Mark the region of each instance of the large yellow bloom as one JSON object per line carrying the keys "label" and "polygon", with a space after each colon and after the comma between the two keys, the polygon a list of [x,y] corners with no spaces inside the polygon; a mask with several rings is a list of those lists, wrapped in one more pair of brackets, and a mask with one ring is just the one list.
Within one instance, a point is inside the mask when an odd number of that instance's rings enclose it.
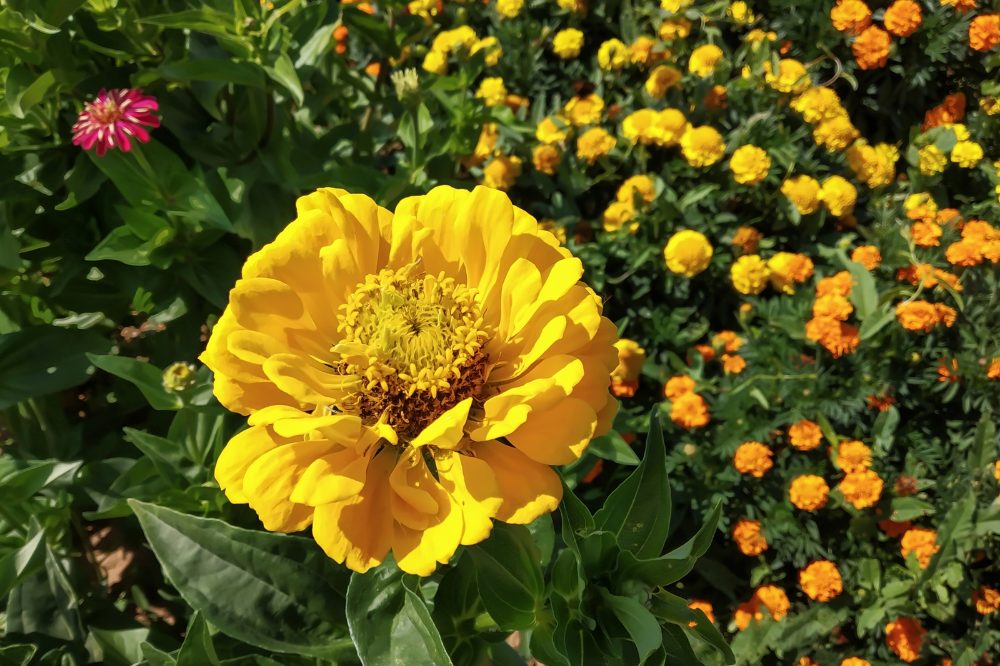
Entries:
{"label": "large yellow bloom", "polygon": [[601,300],[580,281],[583,265],[501,192],[481,187],[469,192],[439,186],[426,195],[404,199],[392,213],[365,196],[324,188],[297,201],[298,218],[246,262],[201,360],[215,372],[215,395],[226,408],[249,416],[250,427],[230,440],[215,466],[216,478],[232,502],[250,504],[268,530],[294,532],[311,525],[313,537],[330,557],[361,573],[382,562],[391,551],[402,570],[424,576],[451,558],[458,546],[478,543],[489,536],[493,519],[522,524],[555,509],[562,495],[559,477],[548,467],[578,460],[592,437],[608,430],[618,405],[608,392],[610,374],[617,362],[615,325],[601,316]]}

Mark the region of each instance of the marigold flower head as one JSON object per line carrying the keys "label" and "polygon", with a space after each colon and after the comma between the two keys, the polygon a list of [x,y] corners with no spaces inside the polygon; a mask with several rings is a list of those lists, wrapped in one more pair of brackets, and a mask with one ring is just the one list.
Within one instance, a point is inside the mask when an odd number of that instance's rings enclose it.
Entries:
{"label": "marigold flower head", "polygon": [[838,488],[846,501],[858,509],[870,508],[876,504],[880,498],[883,489],[884,483],[877,473],[870,469],[847,473],[844,478],[839,484]]}
{"label": "marigold flower head", "polygon": [[605,105],[603,99],[592,93],[585,96],[575,96],[568,101],[564,107],[563,114],[573,126],[580,126],[594,124],[600,121]]}
{"label": "marigold flower head", "polygon": [[907,37],[913,34],[918,29],[922,22],[922,11],[920,5],[913,0],[895,0],[885,11],[883,21],[885,28],[891,33],[899,37]]}
{"label": "marigold flower head", "polygon": [[976,8],[977,4],[977,0],[939,0],[940,6],[953,6],[959,11],[964,13]]}
{"label": "marigold flower head", "polygon": [[656,45],[656,41],[652,38],[645,35],[641,35],[634,40],[628,47],[628,59],[631,64],[645,67],[651,64],[654,60],[659,58],[661,54],[654,52]]}
{"label": "marigold flower head", "polygon": [[705,44],[695,48],[692,52],[689,59],[688,68],[689,72],[701,78],[706,78],[713,75],[719,63],[724,59],[725,55],[721,48],[714,44]]}
{"label": "marigold flower head", "polygon": [[872,460],[872,449],[859,440],[846,440],[839,443],[835,463],[839,469],[847,473],[854,472],[859,472],[870,468]]}
{"label": "marigold flower head", "polygon": [[540,144],[533,149],[532,156],[532,163],[536,170],[547,175],[554,175],[559,167],[561,160],[561,152],[556,146],[547,144]]}
{"label": "marigold flower head", "polygon": [[576,13],[580,13],[586,11],[586,0],[556,0],[558,6],[567,11]]}
{"label": "marigold flower head", "polygon": [[831,9],[830,18],[834,28],[838,31],[856,35],[862,32],[871,25],[871,12],[866,3],[860,0],[838,0],[835,6]]}
{"label": "marigold flower head", "polygon": [[622,135],[634,144],[639,143],[646,145],[654,144],[661,147],[670,147],[679,144],[682,137],[687,131],[689,126],[687,120],[680,110],[672,108],[668,108],[658,111],[650,109],[641,109],[627,116],[622,123]]}
{"label": "marigold flower head", "polygon": [[[712,605],[709,601],[698,599],[691,599],[688,604],[689,609],[703,612],[709,621],[709,622],[715,623],[715,618]],[[691,628],[697,626],[697,623],[692,621],[687,625]]]}
{"label": "marigold flower head", "polygon": [[831,601],[843,592],[842,579],[835,563],[827,560],[816,560],[800,570],[799,575],[800,586],[805,594],[811,599],[822,602]]}
{"label": "marigold flower head", "polygon": [[742,474],[748,474],[760,479],[773,465],[772,459],[773,451],[765,445],[756,441],[747,441],[740,445],[735,452],[733,462],[735,468]]}
{"label": "marigold flower head", "polygon": [[767,261],[770,282],[773,288],[787,294],[795,294],[795,284],[800,284],[812,277],[814,270],[814,265],[811,259],[804,254],[783,252],[778,252]]}
{"label": "marigold flower head", "polygon": [[807,419],[802,419],[789,426],[787,435],[790,444],[795,448],[801,451],[806,451],[815,449],[820,445],[822,438],[822,432],[819,425],[814,421]]}
{"label": "marigold flower head", "polygon": [[426,54],[422,62],[422,68],[427,72],[441,76],[447,74],[448,64],[448,54],[440,50],[431,49]]}
{"label": "marigold flower head", "polygon": [[602,217],[604,230],[608,232],[613,232],[618,230],[629,224],[628,229],[630,233],[634,233],[638,230],[639,226],[638,222],[632,222],[636,215],[636,211],[635,204],[630,201],[613,201],[605,210]]}
{"label": "marigold flower head", "polygon": [[706,426],[710,419],[709,409],[707,403],[702,396],[694,392],[683,394],[672,400],[670,418],[675,424],[688,429],[700,428]]}
{"label": "marigold flower head", "polygon": [[921,174],[925,176],[935,175],[943,172],[948,164],[948,156],[933,143],[923,147],[918,150],[918,168]]}
{"label": "marigold flower head", "polygon": [[840,662],[840,666],[871,666],[870,662],[862,658],[856,657],[847,657]]}
{"label": "marigold flower head", "polygon": [[144,94],[141,89],[122,88],[109,90],[101,89],[93,100],[85,104],[72,128],[73,135],[72,143],[86,150],[94,148],[97,155],[102,157],[110,148],[127,152],[131,151],[133,140],[139,143],[146,143],[151,139],[146,127],[155,128],[160,126],[157,98]]}
{"label": "marigold flower head", "polygon": [[760,609],[760,603],[755,596],[749,600],[741,603],[735,608],[733,616],[733,622],[739,631],[743,631],[750,625],[751,621],[762,621],[764,617]]}
{"label": "marigold flower head", "polygon": [[766,539],[761,531],[761,524],[757,521],[744,518],[740,518],[733,527],[732,535],[741,553],[747,556],[756,556],[762,553],[768,549],[768,545]]}
{"label": "marigold flower head", "polygon": [[898,149],[894,146],[882,143],[872,146],[862,139],[858,141],[846,151],[847,161],[858,179],[872,188],[881,187],[891,184],[895,178],[895,164],[899,157]]}
{"label": "marigold flower head", "polygon": [[972,593],[972,601],[975,608],[979,614],[986,615],[996,612],[1000,607],[1000,590],[986,585],[982,585]]}
{"label": "marigold flower head", "polygon": [[792,480],[789,487],[789,499],[796,508],[806,511],[815,511],[825,506],[828,498],[829,486],[822,477],[815,475],[801,475]]}
{"label": "marigold flower head", "polygon": [[912,521],[906,521],[898,522],[887,519],[879,521],[878,526],[885,534],[891,538],[897,538],[912,526]]}
{"label": "marigold flower head", "polygon": [[1000,14],[980,14],[973,19],[969,26],[968,35],[969,44],[972,49],[982,52],[990,51],[1000,44]]}
{"label": "marigold flower head", "polygon": [[819,206],[820,183],[809,175],[800,175],[786,179],[782,184],[781,192],[794,206],[801,215],[806,215],[815,212]]}
{"label": "marigold flower head", "polygon": [[440,32],[435,38],[431,46],[431,50],[439,52],[445,56],[458,51],[471,49],[478,38],[474,30],[466,24],[453,29]]}
{"label": "marigold flower head", "polygon": [[536,128],[535,135],[537,140],[545,144],[553,144],[562,142],[567,138],[569,131],[568,120],[560,116],[547,116],[539,122]]}
{"label": "marigold flower head", "polygon": [[705,363],[711,362],[715,357],[716,353],[712,346],[704,344],[695,345],[694,349],[702,358]]}
{"label": "marigold flower head", "polygon": [[496,7],[498,14],[505,18],[514,18],[519,15],[523,8],[524,0],[496,0]]}
{"label": "marigold flower head", "polygon": [[747,364],[745,359],[741,356],[737,354],[723,354],[721,358],[723,369],[726,374],[741,374],[745,368]]}
{"label": "marigold flower head", "polygon": [[734,353],[740,350],[743,345],[743,340],[738,334],[733,331],[727,330],[723,330],[714,335],[712,341],[713,345],[723,348],[726,353]]}
{"label": "marigold flower head", "polygon": [[627,178],[619,187],[616,194],[616,199],[623,202],[634,203],[637,199],[644,203],[651,203],[655,197],[655,185],[653,179],[647,175],[641,174]]}
{"label": "marigold flower head", "polygon": [[943,358],[936,369],[938,376],[937,382],[944,383],[950,382],[953,383],[960,381],[960,377],[958,373],[959,368],[957,359],[953,358],[949,362]]}
{"label": "marigold flower head", "polygon": [[482,164],[485,160],[497,154],[496,147],[499,135],[497,123],[485,123],[481,129],[479,137],[472,156],[465,159],[464,163],[468,165],[475,166]]}
{"label": "marigold flower head", "polygon": [[839,117],[846,117],[846,112],[837,93],[830,88],[823,86],[811,86],[792,100],[791,107],[802,115],[804,120],[808,123],[813,124]]}
{"label": "marigold flower head", "polygon": [[[602,317],[600,299],[580,281],[584,267],[501,192],[480,187],[468,192],[441,186],[422,196],[405,198],[392,213],[365,196],[327,188],[297,200],[298,218],[247,261],[200,359],[215,373],[214,394],[227,409],[249,416],[250,427],[229,440],[216,465],[215,477],[231,502],[249,504],[269,531],[296,532],[312,526],[312,536],[329,557],[360,573],[378,565],[392,552],[398,567],[407,572],[426,576],[463,546],[487,539],[494,519],[523,525],[556,508],[562,493],[559,478],[548,466],[578,460],[594,434],[608,432],[617,407],[606,381],[617,362],[615,325]],[[562,337],[535,359],[506,340],[515,320],[526,335],[536,335],[554,312],[571,310],[582,324],[573,336]],[[503,285],[540,283],[544,275],[548,302],[543,310],[527,291],[500,309]],[[531,389],[541,381],[546,397]],[[564,396],[552,401],[552,389]]]}
{"label": "marigold flower head", "polygon": [[679,375],[669,378],[664,387],[664,396],[669,400],[673,400],[684,394],[693,392],[695,388],[695,381],[690,377],[686,375]]}
{"label": "marigold flower head", "polygon": [[725,152],[725,144],[722,136],[714,127],[708,126],[689,127],[689,126],[680,138],[681,152],[688,164],[695,167],[706,167],[716,163],[722,158]]}
{"label": "marigold flower head", "polygon": [[771,166],[771,160],[766,151],[754,145],[744,145],[734,151],[729,163],[735,182],[746,185],[753,185],[761,182],[766,177]]}
{"label": "marigold flower head", "polygon": [[699,274],[709,266],[713,253],[713,247],[706,237],[698,231],[686,229],[677,232],[670,238],[664,250],[664,258],[668,269],[672,272],[689,278]]}
{"label": "marigold flower head", "polygon": [[757,252],[759,243],[763,236],[758,230],[752,227],[743,225],[737,228],[732,238],[731,243],[741,254],[753,254]]}
{"label": "marigold flower head", "polygon": [[842,151],[849,147],[860,135],[857,129],[845,113],[825,119],[817,123],[813,129],[814,142],[832,152]]}
{"label": "marigold flower head", "polygon": [[968,267],[979,265],[983,260],[983,246],[980,241],[973,239],[966,239],[964,238],[949,245],[945,252],[945,258],[952,265]]}
{"label": "marigold flower head", "polygon": [[627,46],[620,40],[616,38],[612,38],[603,42],[600,46],[598,52],[598,63],[601,68],[606,71],[615,71],[624,67],[629,62],[629,51]]}
{"label": "marigold flower head", "polygon": [[[986,375],[988,379],[993,380],[1000,379],[1000,357],[996,357],[992,359],[987,368]],[[996,469],[1000,474],[1000,466]],[[997,480],[1000,480],[999,476]]]}
{"label": "marigold flower head", "polygon": [[940,244],[939,240],[942,234],[942,228],[934,221],[927,220],[915,222],[910,229],[910,234],[915,244],[919,247],[934,247]]}
{"label": "marigold flower head", "polygon": [[663,10],[672,13],[677,13],[692,5],[693,0],[660,0],[660,5]]}
{"label": "marigold flower head", "polygon": [[853,282],[851,274],[847,271],[840,271],[837,273],[828,277],[821,278],[817,284],[816,289],[817,296],[824,296],[834,294],[846,297],[851,293]]}
{"label": "marigold flower head", "polygon": [[646,351],[635,341],[623,338],[615,343],[615,347],[618,353],[618,363],[611,373],[611,391],[617,397],[633,397],[638,387],[638,380],[646,358]]}
{"label": "marigold flower head", "polygon": [[882,68],[887,64],[891,43],[891,38],[889,33],[875,25],[871,25],[858,35],[852,45],[852,51],[856,61],[861,69],[865,70]]}
{"label": "marigold flower head", "polygon": [[812,312],[814,318],[828,318],[840,322],[846,321],[853,311],[853,306],[847,298],[838,294],[825,294],[827,295],[817,297],[813,304]]}
{"label": "marigold flower head", "polygon": [[765,82],[772,88],[783,93],[800,93],[811,87],[811,81],[805,66],[797,60],[789,58],[779,60],[777,73],[773,73],[770,61],[764,64]]}
{"label": "marigold flower head", "polygon": [[878,247],[872,245],[858,246],[852,251],[851,260],[862,265],[866,270],[873,271],[881,264],[882,257]]}
{"label": "marigold flower head", "polygon": [[477,98],[482,99],[484,104],[489,107],[499,106],[505,103],[508,92],[502,78],[498,77],[486,77],[481,82],[475,94]]}
{"label": "marigold flower head", "polygon": [[754,596],[768,611],[775,621],[779,621],[785,618],[790,608],[790,604],[787,595],[783,589],[774,585],[762,585],[755,591]]}
{"label": "marigold flower head", "polygon": [[963,168],[973,168],[984,158],[984,152],[982,147],[979,143],[972,141],[965,140],[959,141],[953,146],[950,157],[951,161]]}
{"label": "marigold flower head", "polygon": [[577,156],[581,159],[585,160],[588,164],[592,164],[612,150],[616,144],[615,138],[605,130],[599,127],[594,127],[587,130],[577,138]]}
{"label": "marigold flower head", "polygon": [[645,89],[648,94],[655,99],[659,99],[663,97],[669,89],[675,86],[681,81],[682,75],[680,71],[675,67],[668,65],[657,65],[651,72],[645,83]]}
{"label": "marigold flower head", "polygon": [[908,663],[918,660],[926,631],[915,618],[905,617],[900,617],[886,625],[886,641],[890,649],[903,661]]}
{"label": "marigold flower head", "polygon": [[960,122],[965,117],[966,103],[966,98],[965,93],[959,92],[947,96],[942,103],[934,107],[926,112],[921,128],[922,132],[930,129],[944,124]]}
{"label": "marigold flower head", "polygon": [[494,157],[483,169],[483,186],[503,191],[509,190],[522,172],[522,161],[518,156],[500,154]]}
{"label": "marigold flower head", "polygon": [[730,275],[733,286],[740,293],[746,295],[755,295],[761,293],[767,285],[770,273],[767,263],[758,255],[747,255],[737,258],[730,270]]}
{"label": "marigold flower head", "polygon": [[819,197],[827,210],[836,217],[843,217],[848,215],[852,212],[857,199],[857,190],[850,182],[840,176],[834,175],[824,180],[820,191]]}
{"label": "marigold flower head", "polygon": [[916,527],[908,530],[904,533],[900,543],[902,558],[907,559],[910,553],[914,553],[922,569],[927,567],[935,553],[939,550],[936,540],[937,534],[935,530],[927,528]]}
{"label": "marigold flower head", "polygon": [[576,58],[579,54],[584,42],[584,35],[582,31],[574,28],[569,28],[558,31],[554,36],[552,43],[552,51],[560,58],[566,60]]}
{"label": "marigold flower head", "polygon": [[954,310],[940,310],[936,304],[921,300],[901,302],[896,307],[896,316],[901,326],[906,330],[913,331],[930,332],[940,323],[946,323],[941,319],[942,314],[954,321]]}
{"label": "marigold flower head", "polygon": [[668,42],[678,40],[686,39],[690,34],[692,26],[692,22],[684,18],[672,18],[663,21],[660,26],[658,32],[661,39]]}

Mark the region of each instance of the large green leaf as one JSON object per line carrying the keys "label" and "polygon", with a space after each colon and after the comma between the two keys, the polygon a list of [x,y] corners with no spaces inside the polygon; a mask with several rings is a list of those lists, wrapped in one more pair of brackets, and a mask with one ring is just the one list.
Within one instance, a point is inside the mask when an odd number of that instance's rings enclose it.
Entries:
{"label": "large green leaf", "polygon": [[594,517],[597,528],[606,530],[616,535],[620,547],[641,558],[655,557],[660,554],[666,541],[670,522],[671,502],[667,473],[664,441],[659,421],[654,412],[650,417],[650,427],[642,462],[630,476],[609,495],[604,505]]}
{"label": "large green leaf", "polygon": [[0,409],[5,409],[23,400],[67,389],[83,383],[89,378],[88,370],[91,364],[85,355],[89,352],[100,352],[110,347],[110,342],[94,332],[43,325],[0,335]]}
{"label": "large green leaf", "polygon": [[636,558],[631,553],[623,552],[620,562],[618,575],[621,580],[638,580],[653,587],[669,585],[681,579],[691,571],[699,558],[707,552],[716,532],[721,514],[721,502],[716,504],[712,512],[695,535],[685,543],[660,557],[649,559]]}
{"label": "large green leaf", "polygon": [[655,617],[641,604],[635,598],[614,595],[601,588],[601,596],[604,602],[628,633],[639,655],[639,665],[643,664],[655,650],[661,646],[662,640],[660,627]]}
{"label": "large green leaf", "polygon": [[452,663],[414,578],[403,574],[391,561],[363,574],[353,574],[347,593],[347,615],[351,636],[364,666],[395,666],[399,664],[438,666],[450,666]]}
{"label": "large green leaf", "polygon": [[292,536],[240,529],[218,520],[195,517],[152,504],[131,500],[129,504],[135,513],[168,579],[192,607],[202,613],[207,621],[230,636],[265,649],[335,659],[353,653],[353,648],[346,634],[346,619],[343,612],[348,572],[328,559],[312,541]]}
{"label": "large green leaf", "polygon": [[469,549],[468,553],[476,566],[478,586],[484,606],[499,626],[506,630],[525,629],[531,627],[536,621],[536,611],[540,607],[544,585],[540,563],[540,555],[528,529],[522,526],[497,523],[489,539]]}

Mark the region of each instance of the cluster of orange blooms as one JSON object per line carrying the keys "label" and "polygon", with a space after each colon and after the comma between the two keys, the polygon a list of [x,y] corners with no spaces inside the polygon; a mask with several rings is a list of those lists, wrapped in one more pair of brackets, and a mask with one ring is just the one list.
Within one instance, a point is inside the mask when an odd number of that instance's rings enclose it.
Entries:
{"label": "cluster of orange blooms", "polygon": [[790,608],[790,602],[784,590],[776,585],[763,585],[757,588],[749,600],[739,604],[736,608],[733,619],[734,623],[739,630],[745,630],[752,621],[760,621],[764,619],[763,609],[767,610],[773,620],[780,621],[786,617]]}
{"label": "cluster of orange blooms", "polygon": [[[703,428],[710,422],[710,414],[708,404],[704,398],[695,391],[696,383],[692,378],[686,375],[680,375],[669,378],[663,389],[664,398],[671,402],[670,417],[675,424],[686,429]],[[746,360],[737,353],[743,344],[742,338],[733,331],[722,331],[713,336],[712,345],[698,345],[694,348],[706,363],[714,360],[718,357],[726,374],[739,374],[746,368]]]}
{"label": "cluster of orange blooms", "polygon": [[932,303],[922,300],[900,302],[896,307],[896,316],[902,327],[907,330],[912,331],[930,332],[936,327],[941,324],[949,328],[954,324],[958,313],[949,306],[939,303]]}
{"label": "cluster of orange blooms", "polygon": [[806,337],[824,347],[836,358],[852,353],[856,350],[860,340],[857,327],[847,322],[854,309],[848,298],[852,288],[852,279],[849,272],[842,271],[830,277],[822,278],[816,285],[816,297],[812,309],[813,317],[806,324]]}

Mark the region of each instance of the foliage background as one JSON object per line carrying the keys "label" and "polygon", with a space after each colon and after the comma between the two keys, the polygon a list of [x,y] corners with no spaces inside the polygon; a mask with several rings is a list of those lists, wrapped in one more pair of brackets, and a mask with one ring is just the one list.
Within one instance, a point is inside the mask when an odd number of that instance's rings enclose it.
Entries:
{"label": "foliage background", "polygon": [[[279,656],[289,644],[259,642],[275,632],[242,615],[213,635],[174,576],[199,580],[204,564],[176,542],[146,545],[156,530],[177,529],[178,512],[257,530],[253,514],[225,503],[211,476],[212,461],[241,423],[214,402],[206,368],[181,393],[165,390],[160,372],[174,362],[194,362],[246,256],[290,221],[296,196],[325,184],[367,193],[386,206],[441,182],[467,188],[483,177],[483,162],[472,159],[484,122],[498,123],[497,151],[521,157],[525,167],[509,191],[516,204],[563,230],[620,330],[648,353],[637,394],[626,401],[613,433],[563,475],[592,510],[603,505],[640,459],[623,437],[645,432],[650,408],[663,414],[674,499],[663,540],[680,547],[720,500],[724,534],[740,516],[762,520],[770,549],[748,559],[722,534],[675,593],[710,600],[742,663],[787,663],[807,654],[824,665],[854,654],[878,663],[896,659],[884,642],[885,622],[901,615],[918,617],[929,631],[922,658],[970,665],[1000,641],[997,615],[977,615],[969,600],[980,583],[996,586],[1000,520],[995,477],[997,391],[985,369],[998,354],[996,270],[988,263],[961,271],[963,292],[934,292],[961,312],[956,326],[924,335],[901,330],[891,309],[916,290],[894,274],[917,259],[949,269],[941,248],[917,251],[909,241],[905,196],[925,191],[967,217],[997,222],[998,121],[976,105],[996,93],[997,54],[969,50],[966,37],[972,16],[926,1],[920,31],[895,43],[887,67],[863,72],[851,59],[850,39],[830,26],[830,3],[755,2],[756,24],[743,26],[726,14],[728,2],[699,3],[684,14],[695,25],[689,38],[669,44],[670,59],[682,70],[693,47],[708,41],[724,46],[726,61],[709,80],[687,75],[663,103],[645,97],[642,70],[603,71],[594,57],[604,39],[655,36],[666,13],[652,3],[595,2],[584,15],[534,0],[514,19],[502,19],[494,4],[449,2],[427,22],[395,2],[380,3],[373,14],[333,2],[9,0],[0,7],[0,276],[0,405],[4,453],[0,460],[0,590],[7,596],[3,657],[54,663],[182,662],[352,659],[345,619],[288,608],[268,610],[303,628],[287,640],[302,657]],[[654,104],[680,107],[694,124],[715,125],[731,148],[750,142],[767,149],[774,167],[759,186],[736,186],[725,160],[708,169],[691,167],[674,151],[619,144],[592,167],[575,156],[571,139],[554,177],[529,167],[536,123],[571,100],[585,81],[609,104],[602,125],[614,135],[629,112]],[[389,589],[391,615],[434,624],[456,664],[488,654],[502,663],[506,630],[545,626],[571,598],[580,617],[594,622],[579,599],[596,591],[557,582],[551,521],[530,536],[515,530],[484,547],[527,553],[536,585],[525,592],[529,614],[485,627],[468,565],[423,588],[388,571],[368,593]],[[857,353],[835,360],[804,337],[813,290],[744,297],[731,288],[728,271],[738,251],[728,243],[740,224],[762,231],[761,254],[782,250],[810,255],[819,277],[850,269],[858,284],[851,296],[866,333]],[[759,75],[785,43],[816,83],[830,82],[863,138],[900,147],[899,179],[873,191],[854,179],[843,157],[815,145],[810,128]],[[801,417],[819,421],[830,446],[847,436],[870,444],[886,489],[876,510],[858,511],[837,499],[815,516],[796,511],[788,501],[787,482],[805,471],[838,480],[831,459],[781,448],[781,430]],[[163,122],[150,144],[99,158],[69,143],[77,112],[101,88],[132,86],[158,97]],[[958,90],[970,98],[967,127],[988,156],[974,168],[923,176],[914,157],[924,113]],[[802,217],[779,192],[783,177],[791,173],[844,174],[858,185],[854,227],[821,211]],[[350,599],[347,578],[295,538],[265,546],[288,550],[271,568],[317,605],[326,593]],[[462,25],[498,38],[504,54],[494,67],[481,55],[452,61],[448,76],[429,75],[419,67],[437,31]],[[603,231],[600,218],[622,180],[640,172],[653,175],[657,198],[639,213],[637,233]],[[662,246],[680,227],[703,231],[716,247],[709,269],[691,280],[669,273],[662,262]],[[671,424],[661,384],[676,374],[690,374],[711,404],[710,427],[690,431]],[[907,560],[875,521],[888,516],[937,528],[940,552],[926,570]],[[793,609],[784,621],[763,620],[738,633],[730,620],[735,607],[765,581],[787,589]],[[797,569],[818,557],[840,565],[845,593],[829,604],[812,603],[798,590]],[[720,330],[738,330],[748,367],[729,375],[691,350]],[[740,475],[732,466],[732,452],[747,439],[776,443],[776,467],[761,480]],[[500,76],[528,105],[485,107],[473,94],[483,75]],[[572,24],[587,37],[581,57],[564,62],[550,52],[552,32]],[[851,246],[877,244],[885,262],[871,275],[847,260]],[[202,549],[229,533],[216,523],[182,524]],[[421,73],[418,93],[399,96],[389,74],[411,66]],[[221,607],[254,608],[248,580],[235,579]],[[620,651],[634,634],[604,615],[597,617]],[[742,39],[753,26],[776,32],[778,41],[753,47]],[[938,382],[937,363],[955,358],[961,382]],[[712,85],[726,86],[727,106],[714,109],[703,101]],[[897,403],[884,412],[870,410],[865,398],[889,392]],[[896,494],[893,484],[901,474],[917,479],[917,494]],[[579,559],[574,575],[600,570],[600,554]],[[350,30],[341,54],[333,32],[341,25]],[[693,639],[702,659],[717,659],[707,643]],[[236,531],[225,540],[279,538]],[[658,610],[683,628],[682,609]],[[572,549],[573,536],[562,533],[556,552]],[[619,577],[605,588],[628,598]],[[432,619],[421,596],[437,594]]]}

